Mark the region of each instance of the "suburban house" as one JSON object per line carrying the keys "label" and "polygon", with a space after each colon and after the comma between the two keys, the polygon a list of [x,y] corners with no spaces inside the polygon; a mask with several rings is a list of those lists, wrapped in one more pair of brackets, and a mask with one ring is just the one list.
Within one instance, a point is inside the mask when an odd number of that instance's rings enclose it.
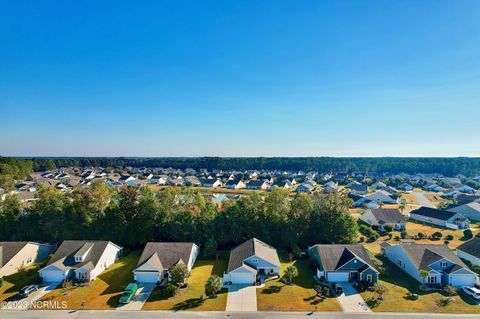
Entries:
{"label": "suburban house", "polygon": [[303,192],[307,193],[312,192],[315,188],[315,186],[310,183],[306,182],[307,183],[303,183],[296,187],[295,192]]}
{"label": "suburban house", "polygon": [[368,190],[368,186],[366,184],[354,183],[349,183],[351,184],[347,185],[350,189],[350,192],[355,195],[366,195]]}
{"label": "suburban house", "polygon": [[216,179],[203,179],[201,182],[202,186],[205,187],[213,187],[211,188],[217,187],[221,187],[223,185],[220,179],[214,178]]}
{"label": "suburban house", "polygon": [[390,209],[378,208],[376,209],[366,209],[362,215],[360,216],[360,220],[372,226],[377,226],[381,230],[385,230],[383,226],[390,225],[394,231],[395,230],[400,231],[406,229],[406,221],[404,217],[401,212],[397,209]]}
{"label": "suburban house", "polygon": [[375,268],[364,246],[360,244],[348,245],[337,244],[333,245],[321,245],[317,244],[309,248],[309,255],[316,265],[316,276],[319,280],[323,280],[327,282],[341,282],[356,281],[370,283],[377,283],[379,273]]}
{"label": "suburban house", "polygon": [[355,207],[359,207],[376,208],[379,206],[386,204],[397,204],[398,202],[398,198],[393,198],[390,194],[385,191],[381,190],[379,190],[372,194],[361,198],[354,203],[353,206]]}
{"label": "suburban house", "polygon": [[464,260],[466,260],[476,266],[480,266],[480,237],[476,237],[468,241],[457,247],[456,252],[457,256]]}
{"label": "suburban house", "polygon": [[61,282],[74,276],[78,281],[92,281],[118,259],[122,248],[111,242],[107,241],[66,240],[59,247],[46,266],[39,270],[40,276],[44,282]]}
{"label": "suburban house", "polygon": [[140,283],[157,283],[161,282],[165,279],[169,280],[168,272],[171,267],[177,264],[185,264],[188,270],[191,270],[199,254],[200,249],[196,244],[185,242],[148,242],[145,247],[141,255],[136,267],[133,271],[135,280]]}
{"label": "suburban house", "polygon": [[480,221],[480,202],[474,201],[468,203],[453,207],[448,209],[449,213],[450,212],[458,213],[466,217],[471,220],[476,221]]}
{"label": "suburban house", "polygon": [[470,227],[470,220],[463,215],[458,213],[426,207],[421,207],[421,208],[414,210],[410,212],[410,219],[451,229],[466,229]]}
{"label": "suburban house", "polygon": [[420,275],[420,270],[425,270],[429,272],[429,277],[425,278],[425,283],[436,285],[449,285],[457,287],[475,285],[478,275],[472,271],[451,251],[447,245],[422,244],[408,243],[400,243],[383,247],[384,254],[390,261],[422,284],[424,280]]}
{"label": "suburban house", "polygon": [[228,189],[241,189],[246,187],[245,183],[243,181],[239,180],[229,180],[225,183],[225,187]]}
{"label": "suburban house", "polygon": [[16,273],[20,270],[45,259],[52,253],[55,248],[54,245],[31,242],[0,242],[0,277],[8,276]]}
{"label": "suburban house", "polygon": [[125,175],[123,176],[121,176],[118,181],[119,182],[124,184],[128,182],[134,181],[136,180],[133,176]]}
{"label": "suburban house", "polygon": [[330,181],[326,183],[323,187],[324,190],[329,192],[336,191],[337,191],[339,187],[338,188],[338,183],[332,182],[334,181]]}
{"label": "suburban house", "polygon": [[276,249],[261,241],[255,238],[253,238],[232,249],[230,253],[229,262],[227,271],[223,276],[223,284],[242,284],[255,285],[257,276],[262,280],[267,277],[275,276],[279,274],[280,262]]}
{"label": "suburban house", "polygon": [[266,190],[269,185],[268,183],[262,180],[251,180],[246,184],[246,188],[250,190]]}
{"label": "suburban house", "polygon": [[399,189],[403,191],[408,192],[413,191],[414,187],[411,185],[407,183],[403,183],[397,187]]}

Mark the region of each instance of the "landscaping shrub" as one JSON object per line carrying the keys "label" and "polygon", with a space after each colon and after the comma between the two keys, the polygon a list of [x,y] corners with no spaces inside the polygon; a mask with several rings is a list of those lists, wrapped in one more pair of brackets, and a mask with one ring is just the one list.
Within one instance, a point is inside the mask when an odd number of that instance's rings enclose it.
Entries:
{"label": "landscaping shrub", "polygon": [[465,238],[468,239],[472,238],[473,237],[473,233],[472,230],[468,229],[465,229],[463,233]]}
{"label": "landscaping shrub", "polygon": [[402,230],[401,234],[400,234],[402,239],[406,239],[408,236],[408,234],[406,230]]}
{"label": "landscaping shrub", "polygon": [[360,224],[359,229],[360,232],[367,237],[370,242],[376,241],[380,236],[380,234],[371,227],[365,224]]}
{"label": "landscaping shrub", "polygon": [[438,232],[433,233],[431,236],[432,239],[434,240],[438,240],[442,238],[443,236],[443,234],[442,233],[437,231]]}
{"label": "landscaping shrub", "polygon": [[446,236],[445,239],[449,241],[453,240],[454,238],[454,236],[450,234]]}
{"label": "landscaping shrub", "polygon": [[393,227],[390,225],[385,225],[384,228],[385,232],[389,233],[393,231]]}
{"label": "landscaping shrub", "polygon": [[413,300],[411,301],[418,300],[419,297],[418,294],[414,293],[408,293],[406,297],[404,297],[408,300]]}
{"label": "landscaping shrub", "polygon": [[170,298],[170,297],[174,297],[178,293],[179,289],[179,287],[171,283],[167,283],[163,289],[163,291],[164,295]]}
{"label": "landscaping shrub", "polygon": [[427,237],[426,233],[424,232],[419,232],[417,235],[417,236],[419,239],[423,239]]}
{"label": "landscaping shrub", "polygon": [[444,290],[447,295],[452,297],[453,296],[459,295],[458,294],[458,292],[456,288],[448,285],[444,287]]}

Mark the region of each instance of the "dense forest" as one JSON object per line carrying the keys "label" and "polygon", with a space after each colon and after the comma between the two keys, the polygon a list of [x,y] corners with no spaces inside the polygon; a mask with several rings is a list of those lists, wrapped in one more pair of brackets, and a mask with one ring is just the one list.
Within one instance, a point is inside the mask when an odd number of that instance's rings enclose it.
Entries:
{"label": "dense forest", "polygon": [[[39,158],[23,159],[31,163],[33,170],[40,171],[57,167],[67,167],[71,166],[86,167],[98,166],[103,167],[170,167],[183,169],[188,167],[196,169],[202,168],[211,169],[221,169],[225,170],[232,169],[238,170],[257,169],[302,171],[336,172],[341,171],[349,172],[356,171],[368,173],[368,172],[411,173],[439,173],[449,177],[458,174],[463,174],[469,176],[480,175],[480,158],[405,158],[389,157],[367,158],[307,157],[242,157],[222,158],[218,157],[170,158],[130,158],[120,157],[116,158],[104,157],[84,157],[80,158],[66,157],[56,158]],[[14,161],[19,161],[19,159],[12,159],[0,158],[0,163],[5,160]]]}
{"label": "dense forest", "polygon": [[23,207],[15,195],[9,195],[0,205],[0,240],[23,240],[60,241],[66,239],[103,239],[112,241],[126,247],[138,247],[149,241],[191,241],[204,245],[208,242],[215,242],[219,248],[227,249],[251,237],[256,237],[280,248],[298,252],[300,247],[304,248],[315,243],[351,243],[357,240],[357,224],[347,209],[352,201],[337,194],[323,195],[309,195],[299,193],[291,200],[288,190],[276,189],[264,197],[255,192],[238,200],[231,200],[220,206],[213,204],[199,193],[191,189],[167,188],[156,193],[147,188],[122,187],[118,192],[110,190],[103,181],[95,181],[89,189],[79,189],[67,194],[61,192],[52,187],[40,187],[38,199],[31,207]]}

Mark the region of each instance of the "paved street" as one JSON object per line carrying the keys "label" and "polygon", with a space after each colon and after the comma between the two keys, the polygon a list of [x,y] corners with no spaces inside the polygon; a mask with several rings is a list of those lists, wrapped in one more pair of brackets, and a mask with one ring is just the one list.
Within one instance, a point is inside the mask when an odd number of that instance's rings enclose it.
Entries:
{"label": "paved street", "polygon": [[244,319],[275,319],[279,318],[284,319],[310,318],[327,319],[445,319],[455,319],[478,318],[478,314],[474,315],[435,314],[413,313],[312,313],[262,312],[238,312],[234,313],[222,312],[199,312],[148,311],[127,311],[123,312],[115,311],[51,311],[47,310],[33,311],[12,311],[2,310],[0,313],[0,318],[5,319],[42,319],[46,318],[51,319],[152,319]]}
{"label": "paved street", "polygon": [[257,311],[257,306],[256,287],[248,285],[231,285],[228,292],[226,310],[229,311]]}
{"label": "paved street", "polygon": [[[33,303],[39,300],[61,284],[57,282],[58,283],[53,283],[45,284],[41,285],[39,289],[28,296],[29,297],[14,300],[14,301],[6,303],[6,305],[2,307],[2,309],[21,310],[25,310],[31,307]],[[0,319],[2,316],[0,313]]]}
{"label": "paved street", "polygon": [[418,201],[420,206],[428,207],[433,208],[435,208],[435,205],[429,200],[428,200],[422,192],[412,192],[412,193],[416,198]]}
{"label": "paved street", "polygon": [[124,311],[142,310],[143,306],[155,288],[157,284],[141,284],[136,294],[131,302],[127,304],[122,304],[117,307],[117,310]]}
{"label": "paved street", "polygon": [[347,313],[352,313],[371,312],[371,310],[366,303],[362,297],[354,287],[349,283],[342,283],[339,285],[343,288],[344,292],[342,295],[338,296],[337,299],[343,311]]}

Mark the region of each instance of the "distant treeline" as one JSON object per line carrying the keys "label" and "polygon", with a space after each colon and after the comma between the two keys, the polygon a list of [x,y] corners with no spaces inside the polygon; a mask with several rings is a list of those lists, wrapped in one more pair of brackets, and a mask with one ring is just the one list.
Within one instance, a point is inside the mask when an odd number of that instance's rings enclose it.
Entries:
{"label": "distant treeline", "polygon": [[[357,171],[365,173],[378,172],[399,173],[403,172],[412,174],[419,173],[438,173],[448,176],[463,174],[468,176],[480,175],[480,158],[467,158],[463,157],[453,158],[401,158],[397,157],[365,158],[311,157],[234,157],[230,158],[224,157],[197,157],[193,158],[177,157],[150,158],[104,157],[54,157],[50,158],[41,158],[23,159],[32,163],[33,170],[40,171],[57,167],[67,167],[71,166],[86,167],[96,166],[113,168],[129,166],[134,167],[170,167],[182,169],[187,168],[223,169],[248,170],[256,169],[300,171],[337,172],[341,171],[350,172]],[[0,158],[0,163],[4,160],[22,162],[18,159]]]}
{"label": "distant treeline", "polygon": [[480,158],[396,158],[392,157],[378,158],[347,158],[325,157],[244,157],[221,158],[219,157],[175,158],[92,158],[86,157],[84,158],[33,158],[34,169],[45,168],[50,160],[58,167],[74,166],[85,167],[91,166],[112,167],[170,167],[183,169],[188,167],[196,169],[204,168],[209,169],[221,169],[226,170],[230,169],[243,170],[256,169],[302,171],[338,172],[338,171],[382,172],[399,173],[403,172],[412,174],[419,173],[438,173],[450,176],[458,174],[471,175],[480,174]]}

